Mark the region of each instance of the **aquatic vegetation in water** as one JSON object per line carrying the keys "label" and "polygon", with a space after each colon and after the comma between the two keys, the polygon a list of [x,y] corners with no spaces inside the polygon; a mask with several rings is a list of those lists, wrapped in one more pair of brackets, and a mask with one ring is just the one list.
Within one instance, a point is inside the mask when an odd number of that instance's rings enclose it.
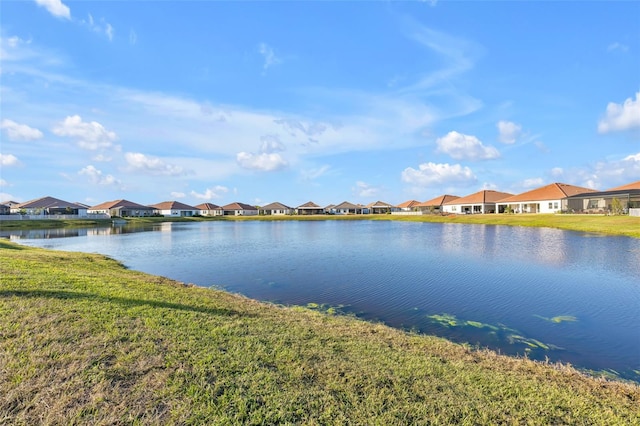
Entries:
{"label": "aquatic vegetation in water", "polygon": [[548,322],[559,324],[559,323],[568,322],[575,322],[577,321],[577,317],[569,315],[563,315],[552,317],[550,318],[538,315],[533,315],[538,318],[539,318]]}
{"label": "aquatic vegetation in water", "polygon": [[347,313],[343,310],[347,305],[340,305],[334,306],[327,304],[320,304],[311,302],[304,306],[308,309],[319,311],[327,314],[334,315],[338,314],[344,315]]}
{"label": "aquatic vegetation in water", "polygon": [[[489,330],[489,333],[510,344],[520,344],[525,346],[525,351],[530,351],[534,349],[541,349],[546,351],[551,350],[561,350],[562,348],[552,344],[542,342],[536,339],[523,336],[519,331],[508,327],[502,324],[494,325],[477,321],[459,319],[454,315],[446,314],[437,314],[426,316],[438,325],[449,328],[456,327],[471,327]],[[570,321],[566,319],[551,322]],[[566,318],[564,317],[554,317],[557,318]],[[569,318],[576,318],[574,317],[566,317]]]}

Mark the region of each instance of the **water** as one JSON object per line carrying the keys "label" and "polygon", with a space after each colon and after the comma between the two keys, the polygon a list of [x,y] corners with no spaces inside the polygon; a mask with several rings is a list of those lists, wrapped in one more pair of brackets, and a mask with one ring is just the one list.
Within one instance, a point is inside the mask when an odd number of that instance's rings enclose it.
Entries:
{"label": "water", "polygon": [[452,340],[495,349],[503,353],[570,363],[578,368],[613,371],[621,377],[640,382],[640,240],[624,237],[607,237],[552,229],[473,225],[416,223],[385,221],[347,221],[219,222],[165,223],[143,228],[118,227],[79,230],[21,231],[0,233],[28,245],[64,250],[103,253],[123,262],[130,268],[204,286],[216,286],[257,299],[284,304],[306,305],[312,303],[400,328],[446,337]]}

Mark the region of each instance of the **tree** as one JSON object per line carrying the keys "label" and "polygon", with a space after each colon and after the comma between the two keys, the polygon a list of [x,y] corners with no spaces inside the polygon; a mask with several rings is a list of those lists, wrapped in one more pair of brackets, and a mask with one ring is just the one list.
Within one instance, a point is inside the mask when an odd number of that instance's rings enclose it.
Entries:
{"label": "tree", "polygon": [[622,202],[617,198],[613,198],[611,204],[611,208],[612,214],[617,215],[625,214],[624,213],[624,208]]}

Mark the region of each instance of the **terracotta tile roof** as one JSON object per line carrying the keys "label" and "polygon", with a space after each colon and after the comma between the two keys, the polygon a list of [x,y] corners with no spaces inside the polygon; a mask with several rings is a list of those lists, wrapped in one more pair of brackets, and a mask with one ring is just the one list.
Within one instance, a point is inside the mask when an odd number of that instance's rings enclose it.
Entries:
{"label": "terracotta tile roof", "polygon": [[415,200],[408,200],[396,206],[396,207],[401,208],[409,208],[418,206],[420,203],[419,201]]}
{"label": "terracotta tile roof", "polygon": [[587,188],[570,185],[562,183],[553,183],[548,185],[500,200],[500,203],[533,201],[556,200],[563,199],[570,196],[590,192],[596,192],[595,190]]}
{"label": "terracotta tile roof", "polygon": [[496,203],[508,197],[510,197],[514,194],[490,190],[481,190],[481,191],[443,203],[446,205],[477,204]]}
{"label": "terracotta tile roof", "polygon": [[292,208],[290,207],[278,202],[274,202],[262,207],[261,210],[289,210]]}
{"label": "terracotta tile roof", "polygon": [[156,204],[151,205],[149,206],[159,210],[199,210],[195,207],[176,201],[167,201]]}
{"label": "terracotta tile roof", "polygon": [[311,201],[308,202],[297,207],[298,209],[302,208],[303,209],[321,209],[321,207],[313,202]]}
{"label": "terracotta tile roof", "polygon": [[606,191],[618,191],[623,190],[640,189],[640,181],[636,181],[628,184],[609,189],[609,190]]}
{"label": "terracotta tile roof", "polygon": [[52,197],[48,196],[28,201],[17,205],[15,208],[28,208],[32,209],[45,208],[64,208],[68,207],[75,208],[85,208],[77,204],[69,202]]}
{"label": "terracotta tile roof", "polygon": [[120,207],[140,209],[150,209],[150,207],[141,205],[127,200],[122,199],[120,200],[109,201],[90,207],[90,210],[106,210]]}
{"label": "terracotta tile roof", "polygon": [[446,194],[418,204],[417,207],[421,207],[440,206],[450,201],[457,200],[455,199],[461,198],[460,197],[453,195],[448,195]]}
{"label": "terracotta tile roof", "polygon": [[203,210],[219,210],[223,209],[219,206],[211,203],[201,203],[201,204],[194,206],[198,209]]}
{"label": "terracotta tile roof", "polygon": [[223,206],[223,210],[256,210],[258,209],[254,206],[243,203],[238,202],[234,202],[227,205]]}

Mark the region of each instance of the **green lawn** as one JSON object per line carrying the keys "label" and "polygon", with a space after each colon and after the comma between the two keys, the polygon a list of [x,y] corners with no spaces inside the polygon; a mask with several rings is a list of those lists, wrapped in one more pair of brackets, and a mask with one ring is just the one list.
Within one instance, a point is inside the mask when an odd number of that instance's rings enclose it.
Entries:
{"label": "green lawn", "polygon": [[125,269],[120,263],[100,255],[51,251],[0,241],[0,424],[369,424],[392,425],[421,424],[554,424],[623,425],[640,424],[640,386],[633,384],[587,377],[568,366],[545,364],[476,350],[435,337],[415,335],[348,317],[328,315],[302,308],[287,308],[262,303],[220,291],[189,286],[166,279]]}

